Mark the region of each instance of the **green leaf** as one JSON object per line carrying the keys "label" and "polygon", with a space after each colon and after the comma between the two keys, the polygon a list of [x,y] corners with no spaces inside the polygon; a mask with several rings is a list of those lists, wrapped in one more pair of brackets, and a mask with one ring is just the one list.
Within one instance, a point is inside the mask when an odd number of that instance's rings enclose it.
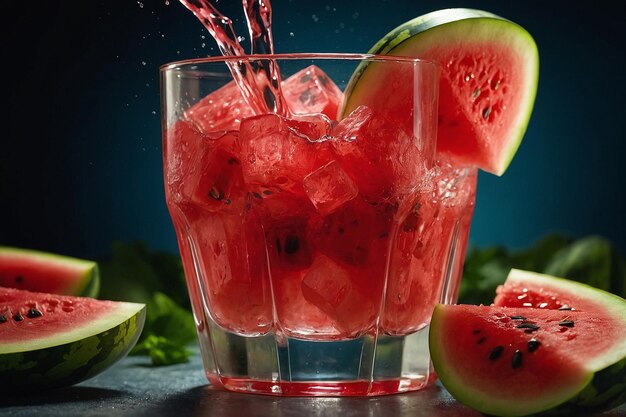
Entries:
{"label": "green leaf", "polygon": [[608,240],[598,236],[589,236],[578,240],[556,253],[546,267],[544,272],[551,275],[562,277],[588,284],[597,288],[612,292],[623,297],[626,296],[625,290],[626,286],[626,269],[624,263]]}
{"label": "green leaf", "polygon": [[514,251],[498,246],[482,248],[474,248],[467,254],[459,294],[459,302],[467,304],[491,304],[495,295],[496,288],[504,282],[511,268],[515,268],[545,273],[578,281],[612,292],[623,297],[626,297],[626,264],[608,240],[597,236],[590,236],[575,240],[569,237],[557,234],[549,234],[529,247]]}
{"label": "green leaf", "polygon": [[112,256],[100,261],[102,280],[101,297],[107,299],[140,302],[147,304],[146,322],[140,340],[131,353],[135,355],[146,354],[150,356],[154,365],[166,365],[187,361],[189,354],[186,346],[197,340],[193,317],[190,310],[190,305],[180,256],[162,252],[151,251],[145,244],[138,242],[133,243],[115,242],[112,248]]}
{"label": "green leaf", "polygon": [[148,355],[151,359],[153,365],[158,366],[163,366],[187,362],[192,352],[184,346],[172,342],[165,337],[153,335],[150,335],[140,343],[136,345],[131,354],[140,355]]}
{"label": "green leaf", "polygon": [[147,306],[146,323],[139,343],[130,353],[134,355],[148,354],[151,358],[153,365],[167,365],[186,361],[189,355],[186,346],[197,339],[193,318],[189,311],[179,306],[165,294],[157,292]]}
{"label": "green leaf", "polygon": [[185,307],[190,307],[181,260],[179,256],[168,253],[151,251],[146,245],[140,242],[129,243],[121,242],[115,242],[112,247],[112,256],[99,261],[100,270],[102,279],[100,297],[105,299],[148,303],[156,291],[167,293],[176,303]]}

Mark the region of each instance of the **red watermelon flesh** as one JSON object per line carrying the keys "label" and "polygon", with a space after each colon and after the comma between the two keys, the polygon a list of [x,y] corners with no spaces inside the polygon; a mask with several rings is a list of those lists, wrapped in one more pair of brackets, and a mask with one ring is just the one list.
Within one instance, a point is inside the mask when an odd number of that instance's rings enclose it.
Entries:
{"label": "red watermelon flesh", "polygon": [[0,246],[0,287],[7,287],[33,291],[69,295],[75,295],[79,294],[94,296],[98,290],[99,273],[96,262],[27,249]]}
{"label": "red watermelon flesh", "polygon": [[449,154],[462,164],[483,167],[488,171],[499,173],[502,168],[499,161],[500,156],[509,152],[509,143],[500,139],[511,134],[505,129],[516,125],[518,116],[525,110],[522,106],[527,106],[525,95],[527,94],[520,85],[526,69],[522,57],[499,46],[481,43],[473,45],[462,44],[456,48],[443,48],[439,51],[435,46],[424,55],[445,64],[440,85],[440,101],[437,151],[443,153]]}
{"label": "red watermelon flesh", "polygon": [[[594,357],[605,354],[614,344],[616,339],[624,330],[624,325],[611,317],[591,313],[550,310],[462,305],[450,306],[439,305],[434,316],[433,326],[440,332],[449,336],[445,341],[435,341],[437,355],[445,357],[446,368],[454,369],[455,377],[445,376],[445,368],[438,369],[441,378],[446,380],[444,385],[453,383],[453,377],[460,381],[472,381],[472,386],[463,388],[468,392],[494,392],[498,395],[491,400],[504,403],[513,401],[517,403],[527,400],[532,401],[540,398],[547,389],[551,391],[554,399],[566,399],[574,395],[590,377],[585,368]],[[560,384],[563,392],[555,392]]]}
{"label": "red watermelon flesh", "polygon": [[[527,31],[514,23],[488,12],[470,9],[444,9],[420,16],[399,26],[390,32],[370,49],[371,54],[413,57],[436,62],[440,65],[437,143],[437,152],[456,161],[457,165],[477,167],[498,175],[503,174],[518,148],[528,124],[536,93],[538,76],[538,57],[537,46]],[[414,108],[425,102],[424,97],[430,97],[432,93],[423,89],[430,83],[411,78],[412,73],[399,64],[388,67],[372,63],[360,66],[346,89],[346,101],[341,113],[345,115],[362,103],[384,114],[410,129],[413,125]],[[422,89],[420,101],[414,101],[413,85]]]}
{"label": "red watermelon flesh", "polygon": [[69,332],[69,328],[78,329],[88,324],[92,326],[94,322],[100,320],[109,322],[114,320],[122,305],[132,305],[132,303],[125,303],[97,300],[89,298],[59,295],[26,291],[9,288],[0,288],[0,345],[14,344],[22,344],[33,338],[40,340],[66,334]]}
{"label": "red watermelon flesh", "polygon": [[438,305],[434,311],[429,338],[432,361],[443,384],[455,398],[484,413],[502,416],[521,416],[554,409],[565,414],[582,413],[586,415],[614,407],[622,403],[626,397],[625,369],[626,357],[626,302],[619,297],[577,282],[532,272],[513,269],[498,292],[495,306]]}
{"label": "red watermelon flesh", "polygon": [[546,309],[562,309],[562,311],[585,311],[592,312],[602,309],[602,304],[598,303],[595,299],[589,298],[584,290],[585,286],[581,288],[574,286],[569,282],[553,278],[546,280],[546,275],[514,269],[510,272],[505,283],[497,288],[497,294],[493,304],[497,306],[520,307]]}

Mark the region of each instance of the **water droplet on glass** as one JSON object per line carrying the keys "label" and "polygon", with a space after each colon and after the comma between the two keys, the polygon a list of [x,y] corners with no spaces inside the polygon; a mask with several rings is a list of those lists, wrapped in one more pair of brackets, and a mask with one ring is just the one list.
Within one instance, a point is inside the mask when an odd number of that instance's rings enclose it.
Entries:
{"label": "water droplet on glass", "polygon": [[356,18],[357,20],[359,16],[359,12],[356,12],[352,14],[352,19],[356,20]]}
{"label": "water droplet on glass", "polygon": [[144,66],[146,66],[146,62],[144,61],[143,61],[140,63]]}
{"label": "water droplet on glass", "polygon": [[314,14],[312,16],[313,21],[317,23],[319,20],[318,16]]}
{"label": "water droplet on glass", "polygon": [[290,32],[289,35],[290,37],[294,37],[295,36],[294,32]]}
{"label": "water droplet on glass", "polygon": [[143,9],[144,5],[142,2],[138,1],[137,3],[141,9],[142,7]]}
{"label": "water droplet on glass", "polygon": [[170,4],[169,0],[165,0],[165,5],[167,6],[171,5]]}
{"label": "water droplet on glass", "polygon": [[245,39],[245,37],[243,36],[238,36],[237,39],[239,42],[243,42]]}

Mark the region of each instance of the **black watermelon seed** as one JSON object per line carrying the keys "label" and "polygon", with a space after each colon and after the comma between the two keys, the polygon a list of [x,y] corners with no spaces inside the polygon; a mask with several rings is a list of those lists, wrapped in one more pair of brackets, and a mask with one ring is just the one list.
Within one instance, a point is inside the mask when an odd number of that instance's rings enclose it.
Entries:
{"label": "black watermelon seed", "polygon": [[561,306],[558,310],[563,311],[573,310],[573,308],[567,305],[565,305]]}
{"label": "black watermelon seed", "polygon": [[7,320],[6,316],[2,315],[0,315],[0,323],[4,323],[8,321]]}
{"label": "black watermelon seed", "polygon": [[481,344],[485,342],[486,341],[486,337],[481,337],[477,342],[477,344]]}
{"label": "black watermelon seed", "polygon": [[534,339],[529,340],[528,343],[528,352],[534,352],[541,344],[541,342],[533,338]]}
{"label": "black watermelon seed", "polygon": [[526,317],[520,316],[510,316],[510,319],[513,320],[526,320]]}
{"label": "black watermelon seed", "polygon": [[24,280],[25,279],[21,276],[19,275],[15,277],[15,282],[18,283],[22,283]]}
{"label": "black watermelon seed", "polygon": [[484,119],[488,119],[492,109],[491,109],[490,105],[483,110],[483,111],[482,115]]}
{"label": "black watermelon seed", "polygon": [[262,198],[261,194],[257,193],[259,192],[253,191],[252,193],[255,198],[260,199]]}
{"label": "black watermelon seed", "polygon": [[42,315],[41,311],[35,308],[31,308],[27,313],[27,317],[30,318],[34,318],[41,317]]}
{"label": "black watermelon seed", "polygon": [[285,253],[290,255],[296,253],[299,249],[300,246],[298,237],[296,236],[286,236],[284,247]]}
{"label": "black watermelon seed", "polygon": [[511,365],[513,369],[516,369],[520,367],[522,363],[522,353],[520,350],[516,350],[513,355]]}
{"label": "black watermelon seed", "polygon": [[270,190],[265,190],[264,189],[263,194],[267,195],[271,195],[274,193]]}
{"label": "black watermelon seed", "polygon": [[570,327],[574,327],[574,322],[571,320],[564,320],[559,323],[559,326]]}
{"label": "black watermelon seed", "polygon": [[482,331],[478,329],[474,330],[471,332],[474,334],[478,334]]}
{"label": "black watermelon seed", "polygon": [[524,322],[516,326],[516,328],[523,329],[527,329],[526,332],[531,332],[536,331],[540,329],[540,327],[532,323],[526,322]]}
{"label": "black watermelon seed", "polygon": [[17,322],[23,321],[24,319],[24,318],[20,312],[18,312],[13,316],[13,320]]}
{"label": "black watermelon seed", "polygon": [[498,346],[497,346],[490,352],[489,356],[489,360],[493,361],[500,357],[504,350],[504,347],[500,345]]}
{"label": "black watermelon seed", "polygon": [[222,191],[215,187],[211,187],[210,191],[209,192],[209,196],[213,199],[218,200],[218,201],[223,199],[224,197],[224,195]]}

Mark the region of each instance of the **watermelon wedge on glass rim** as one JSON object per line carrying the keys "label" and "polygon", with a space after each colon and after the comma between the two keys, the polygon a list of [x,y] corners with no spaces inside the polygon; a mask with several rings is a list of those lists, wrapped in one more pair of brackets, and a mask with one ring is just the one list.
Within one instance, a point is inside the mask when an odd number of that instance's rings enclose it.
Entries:
{"label": "watermelon wedge on glass rim", "polygon": [[442,383],[454,398],[483,413],[500,416],[522,416],[545,412],[564,415],[588,415],[617,407],[626,400],[626,301],[617,296],[574,281],[513,269],[499,290],[493,306],[455,305],[438,305],[435,309],[430,330],[430,347],[433,364]]}
{"label": "watermelon wedge on glass rim", "polygon": [[[401,25],[390,32],[370,49],[370,54],[409,56],[438,62],[441,68],[438,115],[437,154],[451,160],[455,165],[475,166],[493,174],[502,175],[508,167],[522,140],[532,112],[538,83],[539,63],[537,46],[529,33],[519,25],[489,12],[471,9],[445,9],[423,15]],[[346,99],[339,115],[347,115],[360,105],[365,104],[402,124],[410,123],[411,118],[403,98],[392,94],[395,86],[403,84],[405,75],[385,70],[373,62],[357,70],[346,89]]]}

